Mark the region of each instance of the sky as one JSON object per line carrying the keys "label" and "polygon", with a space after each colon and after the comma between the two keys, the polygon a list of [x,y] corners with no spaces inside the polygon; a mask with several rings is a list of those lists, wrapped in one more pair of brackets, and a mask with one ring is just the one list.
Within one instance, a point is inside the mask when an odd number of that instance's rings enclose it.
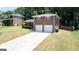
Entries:
{"label": "sky", "polygon": [[17,8],[18,7],[0,7],[0,11],[5,12],[9,10],[13,10]]}

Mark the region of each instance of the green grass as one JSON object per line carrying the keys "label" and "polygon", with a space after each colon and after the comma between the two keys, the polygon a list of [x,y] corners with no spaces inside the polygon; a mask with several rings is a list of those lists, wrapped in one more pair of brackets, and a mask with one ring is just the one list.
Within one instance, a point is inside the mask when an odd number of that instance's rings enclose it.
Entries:
{"label": "green grass", "polygon": [[30,33],[32,31],[29,29],[25,29],[20,26],[0,26],[0,44],[13,39],[17,37],[22,36],[22,35]]}
{"label": "green grass", "polygon": [[60,31],[59,33],[54,33],[53,35],[53,33],[49,36],[35,48],[34,51],[75,51],[73,50],[78,51],[79,51],[79,30],[75,31],[71,31],[61,30]]}

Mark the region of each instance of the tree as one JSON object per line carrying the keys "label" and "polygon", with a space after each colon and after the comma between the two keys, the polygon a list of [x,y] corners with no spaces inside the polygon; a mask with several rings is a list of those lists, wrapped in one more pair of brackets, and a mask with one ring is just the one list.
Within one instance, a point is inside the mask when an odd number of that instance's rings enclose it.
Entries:
{"label": "tree", "polygon": [[5,14],[8,19],[12,13],[13,15],[13,12],[11,11],[7,11],[2,13]]}
{"label": "tree", "polygon": [[73,26],[76,21],[79,21],[79,8],[77,7],[20,7],[18,8],[17,8],[13,11],[19,13],[20,13],[24,16],[24,20],[31,19],[33,15],[37,15],[47,13],[56,13],[60,16],[61,20],[60,18],[60,23],[63,25],[69,26]]}

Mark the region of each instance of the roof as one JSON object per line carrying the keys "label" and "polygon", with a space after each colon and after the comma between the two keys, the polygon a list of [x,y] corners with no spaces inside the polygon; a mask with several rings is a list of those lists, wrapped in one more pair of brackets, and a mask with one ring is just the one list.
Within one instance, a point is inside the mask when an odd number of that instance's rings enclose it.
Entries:
{"label": "roof", "polygon": [[18,13],[15,14],[10,14],[13,16],[23,17],[24,16]]}
{"label": "roof", "polygon": [[26,20],[23,22],[34,22],[34,19],[28,19],[30,20]]}
{"label": "roof", "polygon": [[32,17],[40,17],[45,16],[46,17],[55,16],[59,18],[61,18],[56,14],[52,14],[48,13],[50,14],[46,14],[36,15]]}

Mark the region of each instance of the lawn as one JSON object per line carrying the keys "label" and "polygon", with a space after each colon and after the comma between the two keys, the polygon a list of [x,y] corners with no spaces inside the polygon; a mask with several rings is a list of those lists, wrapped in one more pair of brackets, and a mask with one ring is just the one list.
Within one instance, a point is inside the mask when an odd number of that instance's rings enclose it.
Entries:
{"label": "lawn", "polygon": [[53,33],[49,36],[35,48],[34,51],[75,51],[73,50],[78,51],[79,49],[79,30],[74,31],[60,30],[60,32],[58,33]]}
{"label": "lawn", "polygon": [[32,31],[29,29],[25,29],[20,26],[0,26],[0,44],[13,39],[17,37],[22,36],[22,35],[30,33]]}

